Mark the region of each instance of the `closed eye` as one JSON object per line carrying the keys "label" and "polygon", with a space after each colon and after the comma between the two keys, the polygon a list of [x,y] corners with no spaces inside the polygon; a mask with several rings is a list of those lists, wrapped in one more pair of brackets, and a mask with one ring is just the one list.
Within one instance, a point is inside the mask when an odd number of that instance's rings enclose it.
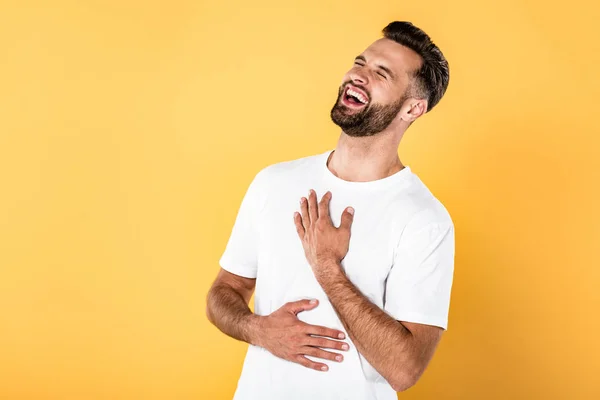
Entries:
{"label": "closed eye", "polygon": [[[377,74],[381,76],[382,77],[387,80],[389,78],[386,75],[379,71],[377,71]],[[360,66],[364,66],[364,64],[360,63],[358,60],[354,62],[354,65]]]}

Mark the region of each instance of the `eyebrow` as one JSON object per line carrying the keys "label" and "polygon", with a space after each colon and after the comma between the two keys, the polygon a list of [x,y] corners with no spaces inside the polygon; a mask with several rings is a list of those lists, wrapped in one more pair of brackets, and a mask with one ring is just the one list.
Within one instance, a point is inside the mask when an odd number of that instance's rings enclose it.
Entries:
{"label": "eyebrow", "polygon": [[[387,73],[393,80],[395,77],[394,73],[388,68],[382,65],[379,65],[378,63],[377,67],[381,69]],[[366,63],[367,62],[365,57],[361,55],[360,55],[355,58],[355,62],[356,60],[360,60]]]}

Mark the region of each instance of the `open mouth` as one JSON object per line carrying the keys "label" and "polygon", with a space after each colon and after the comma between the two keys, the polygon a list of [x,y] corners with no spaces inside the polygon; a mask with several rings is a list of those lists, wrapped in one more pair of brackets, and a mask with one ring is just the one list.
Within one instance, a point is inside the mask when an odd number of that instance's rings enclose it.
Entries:
{"label": "open mouth", "polygon": [[368,97],[363,93],[353,89],[348,86],[345,91],[342,97],[342,103],[348,107],[357,108],[361,108],[368,104]]}

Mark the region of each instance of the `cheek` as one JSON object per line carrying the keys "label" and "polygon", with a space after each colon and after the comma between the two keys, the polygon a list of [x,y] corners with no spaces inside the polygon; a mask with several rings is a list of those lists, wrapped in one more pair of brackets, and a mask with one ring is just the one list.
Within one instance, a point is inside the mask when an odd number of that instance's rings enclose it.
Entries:
{"label": "cheek", "polygon": [[376,90],[373,89],[372,98],[376,103],[388,105],[397,102],[400,98],[400,93],[401,93],[400,89],[386,83],[383,83],[378,86]]}
{"label": "cheek", "polygon": [[371,99],[371,103],[373,104],[386,105],[390,103],[391,99],[390,94],[386,91],[379,88],[372,88],[370,92]]}

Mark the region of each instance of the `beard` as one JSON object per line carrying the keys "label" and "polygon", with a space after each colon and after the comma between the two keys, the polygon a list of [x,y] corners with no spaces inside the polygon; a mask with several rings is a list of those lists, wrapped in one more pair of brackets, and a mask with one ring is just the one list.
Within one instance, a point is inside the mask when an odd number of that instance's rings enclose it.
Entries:
{"label": "beard", "polygon": [[372,136],[384,130],[389,126],[396,116],[407,97],[405,92],[397,101],[390,104],[382,105],[383,104],[370,103],[359,111],[349,114],[350,108],[342,104],[341,99],[344,94],[346,83],[339,87],[338,99],[331,110],[330,116],[333,122],[337,125],[348,135],[354,137],[361,137]]}

